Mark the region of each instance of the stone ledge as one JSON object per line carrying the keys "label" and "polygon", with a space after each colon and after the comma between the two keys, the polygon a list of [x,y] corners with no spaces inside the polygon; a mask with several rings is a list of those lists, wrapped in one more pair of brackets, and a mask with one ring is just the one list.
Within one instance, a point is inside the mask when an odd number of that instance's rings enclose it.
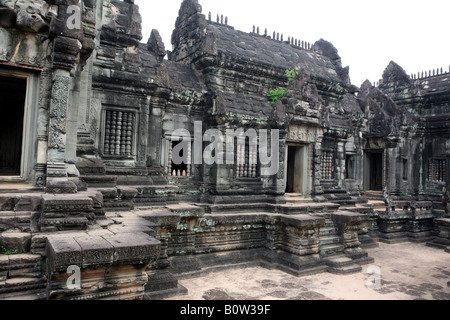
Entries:
{"label": "stone ledge", "polygon": [[51,270],[60,271],[66,270],[68,266],[75,265],[81,267],[86,267],[94,265],[133,264],[141,264],[148,263],[159,256],[160,246],[160,242],[146,234],[140,233],[135,233],[110,235],[106,234],[101,236],[92,235],[78,236],[74,235],[64,237],[51,235],[47,237],[46,253]]}

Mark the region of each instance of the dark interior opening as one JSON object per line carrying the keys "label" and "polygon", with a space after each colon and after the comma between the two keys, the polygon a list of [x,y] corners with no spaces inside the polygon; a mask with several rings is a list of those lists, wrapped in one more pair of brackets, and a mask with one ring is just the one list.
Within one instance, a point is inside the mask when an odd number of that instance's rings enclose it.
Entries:
{"label": "dark interior opening", "polygon": [[23,123],[26,92],[27,83],[25,79],[13,78],[0,76],[0,107],[2,114],[0,118],[0,175],[4,176],[15,175],[20,175],[21,160],[22,154]]}
{"label": "dark interior opening", "polygon": [[[172,157],[179,156],[179,158],[184,160],[180,163],[178,164],[175,162],[173,160],[171,164],[172,176],[183,176],[187,175],[187,165],[184,153],[185,152],[184,147],[180,150],[178,155],[173,154]],[[181,141],[172,141],[172,150],[174,150],[177,145],[183,142]]]}
{"label": "dark interior opening", "polygon": [[381,191],[383,188],[382,174],[383,172],[383,153],[381,152],[373,152],[375,153],[370,153],[368,154],[370,163],[370,190]]}
{"label": "dark interior opening", "polygon": [[287,170],[287,174],[286,181],[287,179],[286,188],[286,193],[294,193],[294,186],[295,170],[296,154],[297,148],[292,146],[288,146],[288,151]]}

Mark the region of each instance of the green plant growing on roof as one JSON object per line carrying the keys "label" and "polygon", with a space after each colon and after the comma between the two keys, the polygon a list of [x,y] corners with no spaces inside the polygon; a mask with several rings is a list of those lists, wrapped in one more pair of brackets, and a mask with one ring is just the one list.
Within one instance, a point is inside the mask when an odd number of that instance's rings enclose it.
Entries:
{"label": "green plant growing on roof", "polygon": [[299,74],[299,69],[298,67],[294,67],[296,68],[290,70],[286,70],[286,76],[288,80],[288,84],[292,82]]}
{"label": "green plant growing on roof", "polygon": [[278,101],[282,100],[286,95],[287,93],[287,89],[270,89],[267,94],[269,98],[271,101],[272,106]]}
{"label": "green plant growing on roof", "polygon": [[[273,106],[278,101],[282,100],[287,94],[287,89],[285,88],[280,88],[276,89],[269,89],[267,95],[271,101],[271,105]],[[294,69],[286,70],[285,74],[287,79],[287,84],[291,83],[299,74],[299,69],[300,68],[296,67]]]}

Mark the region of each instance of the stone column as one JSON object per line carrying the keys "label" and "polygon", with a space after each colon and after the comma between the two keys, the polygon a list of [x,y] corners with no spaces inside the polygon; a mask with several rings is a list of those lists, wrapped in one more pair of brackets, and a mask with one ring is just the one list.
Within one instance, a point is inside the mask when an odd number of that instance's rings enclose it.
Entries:
{"label": "stone column", "polygon": [[[71,72],[79,74],[93,50],[95,33],[92,29],[93,21],[87,17],[92,16],[93,4],[89,2],[80,4],[79,11],[70,9],[68,1],[62,1],[58,6],[58,16],[51,19],[49,35],[54,36],[52,57],[53,67],[52,83],[48,130],[47,169],[47,175],[46,192],[59,194],[64,193],[77,193],[77,187],[74,182],[70,181],[68,176],[67,161],[70,157],[67,151],[67,136],[71,81],[72,81]],[[80,25],[71,25],[75,14],[80,14],[79,19],[86,22],[84,28]],[[69,113],[74,117],[77,111]],[[72,123],[72,127],[77,127],[77,123]],[[76,134],[76,130],[71,130],[71,133]],[[78,104],[72,106],[78,109]],[[76,117],[71,121],[77,121]],[[71,148],[75,151],[72,143]],[[74,152],[70,155],[73,157]]]}
{"label": "stone column", "polygon": [[49,117],[48,147],[47,154],[47,178],[46,193],[76,193],[77,189],[76,185],[68,179],[67,169],[65,164],[66,150],[67,111],[68,113],[69,97],[70,75],[68,70],[56,69],[53,75],[52,93],[50,106]]}

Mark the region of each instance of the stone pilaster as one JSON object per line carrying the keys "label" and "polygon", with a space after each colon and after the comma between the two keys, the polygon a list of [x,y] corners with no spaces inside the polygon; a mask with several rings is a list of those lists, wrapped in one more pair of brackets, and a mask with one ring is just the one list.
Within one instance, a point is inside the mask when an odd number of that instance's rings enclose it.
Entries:
{"label": "stone pilaster", "polygon": [[48,148],[47,153],[47,178],[46,193],[77,193],[77,186],[72,182],[68,180],[67,169],[65,162],[66,139],[67,121],[67,114],[69,102],[69,92],[70,76],[69,71],[60,69],[54,72],[53,78],[52,93],[50,105],[49,118]]}

